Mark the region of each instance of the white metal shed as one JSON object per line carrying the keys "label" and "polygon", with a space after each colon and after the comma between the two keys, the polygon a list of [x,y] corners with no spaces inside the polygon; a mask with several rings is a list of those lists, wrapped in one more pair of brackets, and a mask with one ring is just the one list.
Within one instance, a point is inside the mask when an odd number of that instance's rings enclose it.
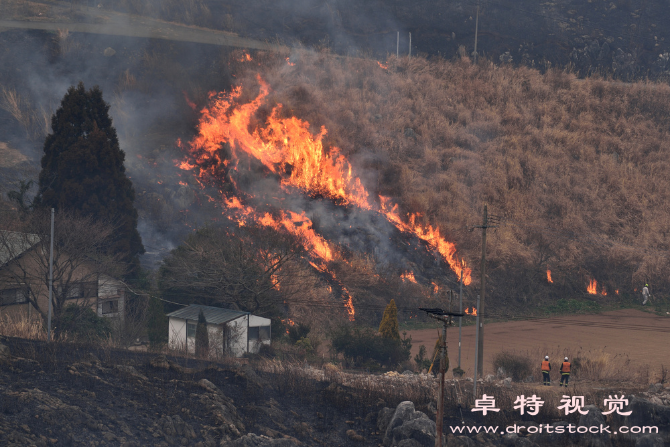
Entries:
{"label": "white metal shed", "polygon": [[195,336],[199,313],[202,311],[207,322],[210,355],[217,356],[230,355],[240,357],[246,352],[257,353],[263,344],[270,345],[271,333],[271,323],[270,319],[252,315],[248,312],[222,308],[192,304],[167,315],[169,319],[169,345],[171,349],[184,350],[190,353],[195,353]]}

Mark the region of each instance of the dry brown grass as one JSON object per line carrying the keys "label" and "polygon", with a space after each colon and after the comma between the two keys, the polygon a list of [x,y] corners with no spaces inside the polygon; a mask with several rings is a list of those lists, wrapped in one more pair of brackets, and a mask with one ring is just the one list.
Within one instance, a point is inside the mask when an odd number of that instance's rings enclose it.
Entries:
{"label": "dry brown grass", "polygon": [[0,108],[9,113],[20,125],[25,131],[28,137],[32,140],[37,141],[43,139],[48,133],[50,129],[51,119],[51,112],[46,107],[33,107],[30,101],[22,96],[13,88],[6,88],[0,85]]}
{"label": "dry brown grass", "polygon": [[[626,84],[594,78],[581,80],[569,73],[553,69],[544,74],[528,68],[501,67],[483,62],[474,67],[466,57],[458,61],[389,58],[386,71],[373,60],[346,58],[301,51],[296,67],[289,67],[283,58],[270,64],[266,55],[261,74],[274,89],[271,101],[283,104],[283,113],[307,120],[315,131],[323,125],[328,129],[327,144],[339,147],[348,157],[370,154],[383,162],[358,168],[374,198],[377,193],[393,197],[406,212],[418,212],[424,222],[437,225],[474,269],[476,287],[481,234],[465,230],[481,220],[482,203],[488,203],[490,213],[503,216],[503,225],[488,238],[489,273],[493,287],[489,299],[512,304],[585,294],[589,278],[595,278],[611,299],[615,291],[630,297],[644,280],[652,284],[657,295],[670,289],[670,260],[664,253],[670,246],[670,209],[664,205],[670,194],[670,138],[670,85],[648,83]],[[237,77],[253,97],[256,68]],[[549,266],[555,284],[548,286],[544,272]]]}
{"label": "dry brown grass", "polygon": [[[258,370],[265,374],[281,393],[289,393],[304,400],[318,394],[330,404],[337,406],[358,406],[368,411],[370,407],[386,406],[393,408],[402,401],[411,400],[419,410],[426,411],[437,402],[438,379],[432,376],[420,375],[372,375],[364,373],[351,373],[332,366],[324,365],[323,369],[305,367],[303,363],[268,360],[257,364]],[[518,396],[524,395],[528,397],[536,394],[544,403],[534,421],[554,421],[558,420],[576,422],[580,414],[565,415],[564,410],[558,409],[564,396],[584,396],[585,404],[601,406],[604,399],[616,389],[618,393],[628,394],[646,389],[646,383],[642,386],[632,385],[628,382],[610,381],[605,379],[611,374],[618,374],[622,371],[613,364],[617,359],[605,359],[593,357],[593,361],[604,361],[603,365],[608,371],[597,381],[582,379],[572,380],[569,389],[554,387],[547,388],[535,383],[514,383],[510,386],[505,386],[498,380],[478,383],[477,392],[478,399],[484,394],[494,397],[496,406],[504,411],[490,413],[484,418],[487,424],[509,425],[519,420],[519,410],[513,410]],[[447,380],[445,386],[445,414],[450,418],[477,420],[482,417],[471,411],[475,403],[471,379]]]}
{"label": "dry brown grass", "polygon": [[0,316],[0,334],[4,336],[46,341],[47,337],[47,333],[46,328],[43,327],[41,320],[35,318],[31,319],[26,318],[20,315],[12,315],[6,314]]}
{"label": "dry brown grass", "polygon": [[519,352],[511,351],[512,354],[524,359],[532,366],[531,371],[533,381],[539,383],[541,379],[538,360],[548,355],[552,364],[551,379],[555,384],[561,379],[560,369],[563,358],[567,356],[572,365],[571,382],[576,383],[590,384],[637,383],[647,385],[651,379],[649,365],[634,362],[626,355],[613,355],[604,351],[590,350],[586,351],[576,350],[554,350],[550,352],[545,352],[538,349],[532,352]]}

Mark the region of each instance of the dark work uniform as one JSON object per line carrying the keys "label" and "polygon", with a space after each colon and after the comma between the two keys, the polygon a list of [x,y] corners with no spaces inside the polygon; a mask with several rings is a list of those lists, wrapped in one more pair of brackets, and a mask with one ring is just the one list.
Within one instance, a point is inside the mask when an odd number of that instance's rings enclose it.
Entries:
{"label": "dark work uniform", "polygon": [[570,376],[571,366],[570,362],[564,361],[562,364],[560,371],[561,371],[561,382],[560,382],[559,386],[563,386],[567,387],[568,385],[569,378]]}
{"label": "dark work uniform", "polygon": [[541,368],[543,376],[543,384],[546,386],[550,386],[550,374],[551,366],[549,361],[548,360],[544,360],[543,362],[542,360]]}

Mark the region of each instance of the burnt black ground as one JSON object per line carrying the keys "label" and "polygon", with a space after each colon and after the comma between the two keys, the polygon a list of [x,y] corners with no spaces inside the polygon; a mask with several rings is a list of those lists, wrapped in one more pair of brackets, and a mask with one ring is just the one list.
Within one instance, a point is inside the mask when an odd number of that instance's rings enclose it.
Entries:
{"label": "burnt black ground", "polygon": [[[10,348],[11,358],[3,360],[0,372],[0,445],[219,445],[222,439],[233,440],[246,433],[263,434],[274,438],[291,437],[307,445],[354,445],[345,432],[352,429],[367,439],[355,445],[378,445],[382,440],[374,434],[377,412],[385,403],[367,405],[358,400],[348,391],[325,382],[296,382],[291,377],[254,372],[250,366],[195,361],[182,358],[162,358],[152,353],[140,353],[61,343],[45,343],[4,337],[1,342]],[[199,381],[206,378],[220,390],[207,390]]]}

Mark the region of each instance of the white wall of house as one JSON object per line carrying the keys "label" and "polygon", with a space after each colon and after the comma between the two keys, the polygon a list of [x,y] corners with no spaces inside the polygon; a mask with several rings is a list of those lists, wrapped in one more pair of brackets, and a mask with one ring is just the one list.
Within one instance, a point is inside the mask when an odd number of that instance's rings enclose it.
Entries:
{"label": "white wall of house", "polygon": [[260,349],[261,345],[271,345],[271,320],[266,318],[251,315],[249,321],[249,333],[248,331],[249,339],[249,352],[258,353]]}
{"label": "white wall of house", "polygon": [[117,280],[106,275],[100,275],[98,282],[98,297],[96,305],[96,311],[98,315],[111,318],[118,318],[123,319],[125,307],[125,289],[122,283]]}
{"label": "white wall of house", "polygon": [[244,315],[228,323],[228,347],[230,354],[236,357],[241,357],[247,350],[247,327],[248,315]]}
{"label": "white wall of house", "polygon": [[175,318],[169,318],[169,345],[170,349],[181,351],[186,350],[187,346],[186,339],[187,341],[186,332],[186,320]]}
{"label": "white wall of house", "polygon": [[[270,320],[260,317],[245,315],[223,325],[207,324],[210,347],[210,356],[221,356],[230,355],[241,358],[247,350],[257,354],[262,344],[270,345],[270,336],[269,332]],[[170,349],[186,351],[191,354],[195,353],[195,327],[198,322],[169,317],[169,345]],[[250,329],[253,334],[257,332],[261,335],[261,339],[248,337]],[[267,327],[261,331],[260,327]],[[187,332],[192,332],[189,337]],[[192,325],[190,330],[187,328]]]}

